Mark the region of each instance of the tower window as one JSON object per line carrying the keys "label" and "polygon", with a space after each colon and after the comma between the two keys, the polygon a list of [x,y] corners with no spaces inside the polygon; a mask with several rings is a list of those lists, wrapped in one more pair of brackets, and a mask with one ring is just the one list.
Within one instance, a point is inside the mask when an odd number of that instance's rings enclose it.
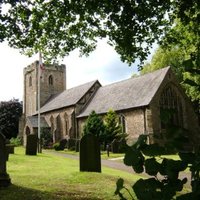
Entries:
{"label": "tower window", "polygon": [[32,86],[32,77],[30,75],[29,80],[29,86]]}
{"label": "tower window", "polygon": [[53,76],[51,74],[49,77],[49,85],[53,85]]}

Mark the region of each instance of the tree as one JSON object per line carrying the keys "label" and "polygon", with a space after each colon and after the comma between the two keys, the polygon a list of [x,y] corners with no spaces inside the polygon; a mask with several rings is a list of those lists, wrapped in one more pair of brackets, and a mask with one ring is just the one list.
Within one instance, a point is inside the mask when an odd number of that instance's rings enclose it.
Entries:
{"label": "tree", "polygon": [[[199,163],[200,155],[200,149],[197,151],[185,152],[187,151],[180,151],[180,147],[187,141],[187,138],[184,142],[183,136],[175,137],[171,140],[169,144],[165,144],[164,146],[160,146],[157,144],[147,144],[148,136],[146,135],[140,135],[136,143],[131,146],[127,146],[126,153],[125,152],[124,162],[127,166],[131,166],[136,173],[141,173],[145,172],[149,177],[144,179],[141,178],[134,183],[132,187],[129,187],[134,191],[130,191],[125,185],[123,179],[119,179],[116,184],[117,185],[115,193],[121,199],[126,200],[125,196],[125,192],[128,192],[129,198],[127,199],[135,199],[132,194],[134,193],[138,199],[148,200],[161,199],[170,200],[175,198],[179,200],[199,199],[200,195],[200,177],[199,173],[200,161]],[[186,177],[179,176],[179,172],[183,172],[189,167],[191,174],[191,191],[183,191],[183,188],[187,181],[188,181]],[[178,151],[179,160],[168,158],[164,156],[168,151],[168,145],[174,150]],[[177,197],[177,192],[181,193]]]}
{"label": "tree", "polygon": [[184,53],[179,49],[177,48],[169,49],[171,50],[160,47],[158,47],[158,48],[153,55],[151,61],[145,64],[142,69],[141,72],[141,74],[143,74],[157,70],[165,67],[170,66],[175,74],[179,81],[180,82],[184,81],[183,80],[183,76],[184,68],[182,64],[183,61],[185,57]]}
{"label": "tree", "polygon": [[111,109],[110,109],[106,115],[104,121],[105,127],[105,131],[104,142],[109,144],[110,143],[116,138],[121,136],[119,135],[122,134],[122,128],[119,124],[119,119],[116,113],[116,112]]}
{"label": "tree", "polygon": [[198,54],[198,49],[196,45],[199,42],[200,38],[192,32],[190,30],[190,25],[185,25],[179,21],[178,21],[171,31],[174,36],[169,42],[169,38],[163,38],[162,46],[160,46],[153,56],[151,62],[146,64],[141,72],[144,73],[168,66],[171,66],[176,75],[181,83],[187,94],[193,102],[195,110],[199,115],[200,111],[199,104],[200,106],[200,69],[199,71],[200,63],[200,50]]}
{"label": "tree", "polygon": [[9,139],[13,137],[17,137],[18,131],[19,118],[21,117],[22,113],[22,103],[20,102],[16,99],[11,99],[13,100],[0,102],[0,131]]}
{"label": "tree", "polygon": [[[98,38],[106,38],[109,44],[113,46],[118,54],[120,54],[122,60],[130,64],[134,62],[136,58],[142,61],[146,59],[153,43],[161,38],[170,28],[173,24],[176,17],[183,21],[188,21],[197,19],[193,13],[199,10],[199,0],[190,1],[180,0],[151,1],[131,0],[126,0],[122,1],[118,0],[113,1],[107,0],[33,0],[20,0],[16,1],[10,0],[2,0],[0,6],[4,8],[0,10],[0,41],[8,40],[10,46],[20,49],[27,54],[31,55],[41,50],[46,59],[61,57],[68,55],[70,51],[79,48],[81,54],[87,54],[95,49]],[[8,12],[4,12],[6,6]]]}
{"label": "tree", "polygon": [[102,118],[98,115],[97,114],[95,111],[92,111],[88,117],[83,129],[83,133],[84,135],[87,134],[93,134],[99,138],[103,134],[104,134],[105,129]]}

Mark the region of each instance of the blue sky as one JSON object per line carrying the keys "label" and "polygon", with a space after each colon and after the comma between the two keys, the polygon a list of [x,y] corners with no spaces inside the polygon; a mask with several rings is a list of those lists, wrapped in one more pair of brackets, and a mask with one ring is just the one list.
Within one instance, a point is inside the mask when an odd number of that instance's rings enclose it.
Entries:
{"label": "blue sky", "polygon": [[[69,54],[71,55],[65,57],[59,64],[65,64],[67,73],[67,89],[90,81],[98,79],[102,85],[106,85],[111,83],[130,78],[132,74],[137,72],[137,65],[133,64],[130,68],[127,64],[121,62],[118,54],[104,41],[100,41],[96,50],[91,53],[89,57],[79,57],[79,53],[76,50]],[[0,52],[1,56],[0,73],[0,101],[7,101],[13,98],[23,100],[23,68],[27,66],[36,60],[38,60],[38,55],[34,55],[33,57],[29,58],[25,56],[20,54],[18,50],[9,48],[5,42],[0,44]]]}

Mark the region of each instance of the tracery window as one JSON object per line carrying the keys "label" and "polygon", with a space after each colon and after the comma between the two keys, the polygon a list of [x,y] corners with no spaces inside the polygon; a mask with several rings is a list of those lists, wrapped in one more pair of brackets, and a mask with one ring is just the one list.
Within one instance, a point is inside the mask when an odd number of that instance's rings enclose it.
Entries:
{"label": "tracery window", "polygon": [[51,75],[50,74],[49,78],[48,82],[49,80],[49,85],[53,85],[53,76]]}
{"label": "tracery window", "polygon": [[165,129],[167,124],[174,125],[174,126],[183,127],[183,113],[182,104],[180,98],[173,88],[170,86],[169,86],[165,88],[161,95],[160,100],[160,107],[161,125],[161,129]]}

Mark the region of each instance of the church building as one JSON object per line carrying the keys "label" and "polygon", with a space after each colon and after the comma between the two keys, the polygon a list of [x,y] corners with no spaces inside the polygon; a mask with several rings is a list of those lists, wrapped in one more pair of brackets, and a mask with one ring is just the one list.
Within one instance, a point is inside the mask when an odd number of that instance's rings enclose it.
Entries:
{"label": "church building", "polygon": [[[128,142],[130,143],[136,140],[140,134],[150,134],[149,143],[155,142],[153,135],[164,131],[166,127],[161,118],[161,112],[165,109],[171,109],[174,111],[171,115],[170,120],[172,124],[188,130],[195,139],[199,138],[200,130],[197,117],[194,111],[191,103],[178,82],[170,67],[167,67],[156,71],[104,86],[97,80],[92,81],[76,87],[68,89],[66,87],[66,69],[65,65],[45,65],[45,69],[40,83],[41,127],[48,127],[53,137],[53,142],[57,142],[64,138],[81,139],[84,123],[88,116],[94,110],[97,114],[104,116],[110,108],[115,111],[119,116],[119,120],[122,125],[124,133],[128,134]],[[21,120],[20,127],[24,140],[25,145],[27,135],[32,134],[37,134],[38,124],[38,68],[39,62],[37,61],[24,68],[24,93],[23,116]]]}

